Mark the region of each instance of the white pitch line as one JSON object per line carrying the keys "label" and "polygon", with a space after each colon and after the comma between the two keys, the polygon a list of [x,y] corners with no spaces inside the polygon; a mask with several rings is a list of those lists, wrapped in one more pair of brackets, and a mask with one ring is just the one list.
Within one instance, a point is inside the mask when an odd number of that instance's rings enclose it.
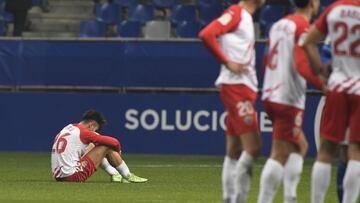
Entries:
{"label": "white pitch line", "polygon": [[[131,165],[131,167],[144,168],[222,168],[222,165],[218,164],[206,164],[190,165],[172,164],[142,164],[138,165]],[[253,168],[263,168],[263,165],[254,165]]]}
{"label": "white pitch line", "polygon": [[220,168],[223,166],[221,165],[216,164],[214,165],[206,164],[192,165],[188,165],[170,164],[148,164],[144,165],[132,165],[131,167],[148,168],[181,168]]}

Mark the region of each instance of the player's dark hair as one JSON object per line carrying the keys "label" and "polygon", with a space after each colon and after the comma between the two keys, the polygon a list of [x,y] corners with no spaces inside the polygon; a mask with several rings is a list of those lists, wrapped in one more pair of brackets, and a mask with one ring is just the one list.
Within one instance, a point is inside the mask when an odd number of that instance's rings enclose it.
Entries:
{"label": "player's dark hair", "polygon": [[310,2],[310,0],[292,0],[293,4],[298,8],[304,8],[308,6]]}
{"label": "player's dark hair", "polygon": [[103,129],[104,125],[106,124],[106,120],[104,116],[99,112],[96,111],[92,109],[87,111],[83,114],[83,115],[81,119],[81,121],[87,122],[92,121],[94,121],[98,123],[99,125],[99,130]]}

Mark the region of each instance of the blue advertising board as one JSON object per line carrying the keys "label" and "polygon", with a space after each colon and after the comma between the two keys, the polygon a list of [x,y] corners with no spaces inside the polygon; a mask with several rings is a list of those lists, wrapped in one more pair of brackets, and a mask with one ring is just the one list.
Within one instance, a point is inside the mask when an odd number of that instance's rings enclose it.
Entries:
{"label": "blue advertising board", "polygon": [[[0,93],[0,123],[2,123],[2,132],[0,146],[0,151],[50,151],[54,137],[68,123],[78,122],[83,112],[91,108],[96,109],[104,114],[109,122],[102,133],[117,137],[122,143],[124,153],[167,154],[196,154],[223,155],[225,151],[224,122],[226,116],[221,102],[217,94],[188,95],[184,94],[139,94],[59,93]],[[314,126],[316,114],[320,96],[308,96],[304,122],[304,131],[308,139],[310,146],[309,156],[315,156]],[[268,155],[271,147],[271,123],[262,109],[260,100],[257,105],[259,112],[259,123],[263,140],[263,155]]]}

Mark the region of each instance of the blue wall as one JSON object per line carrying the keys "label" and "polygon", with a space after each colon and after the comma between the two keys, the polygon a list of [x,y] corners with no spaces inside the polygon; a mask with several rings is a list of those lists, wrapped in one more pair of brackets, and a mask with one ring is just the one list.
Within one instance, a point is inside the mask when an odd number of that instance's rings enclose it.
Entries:
{"label": "blue wall", "polygon": [[[94,108],[104,113],[108,119],[109,123],[103,134],[112,135],[120,139],[123,145],[123,150],[127,153],[160,153],[183,154],[224,154],[225,141],[222,123],[223,108],[217,94],[203,94],[199,95],[179,94],[156,94],[70,93],[48,93],[20,92],[10,93],[2,92],[0,96],[0,121],[2,128],[0,151],[49,151],[54,137],[62,127],[69,123],[76,122],[84,111],[90,108]],[[140,41],[57,41],[12,40],[1,42],[0,51],[0,85],[22,86],[35,85],[62,85],[130,87],[212,87],[219,70],[219,64],[200,42],[162,42]],[[310,143],[310,151],[309,155],[313,156],[315,152],[313,137],[314,128],[313,124],[319,96],[310,96],[308,100],[308,108],[305,115],[305,131]],[[270,150],[271,129],[262,112],[259,116],[264,142],[263,155],[268,154]],[[260,68],[264,43],[257,43],[258,76],[262,82]],[[262,111],[262,106],[258,101],[258,110]]]}

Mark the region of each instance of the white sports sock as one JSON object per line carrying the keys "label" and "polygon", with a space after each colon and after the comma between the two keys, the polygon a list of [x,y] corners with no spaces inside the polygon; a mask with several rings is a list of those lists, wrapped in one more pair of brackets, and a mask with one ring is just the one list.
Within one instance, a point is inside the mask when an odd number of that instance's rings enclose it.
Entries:
{"label": "white sports sock", "polygon": [[254,160],[254,158],[248,152],[244,151],[243,151],[236,165],[236,175],[235,190],[237,194],[236,195],[236,201],[237,203],[241,203],[246,202],[247,194],[250,188],[251,183],[252,167]]}
{"label": "white sports sock", "polygon": [[325,194],[329,186],[331,177],[331,164],[322,162],[316,161],[313,166],[311,178],[312,178],[311,187],[311,203],[323,203],[324,201]]}
{"label": "white sports sock", "polygon": [[359,194],[360,186],[360,161],[350,160],[348,162],[346,171],[343,182],[344,193],[342,202],[347,203],[355,203]]}
{"label": "white sports sock", "polygon": [[303,168],[303,157],[298,153],[291,153],[289,156],[287,161],[284,167],[284,178],[283,182],[284,186],[284,203],[295,203],[298,201],[296,200],[297,194],[297,187],[300,180],[301,175]]}
{"label": "white sports sock", "polygon": [[236,165],[237,161],[238,160],[234,159],[229,158],[231,157],[225,156],[223,164],[222,175],[222,186],[223,196],[224,202],[230,203],[234,203],[235,201],[236,196],[235,187],[235,179]]}
{"label": "white sports sock", "polygon": [[104,158],[101,163],[100,166],[103,169],[110,175],[116,175],[120,173],[115,169],[115,168],[111,166],[107,159],[108,158]]}
{"label": "white sports sock", "polygon": [[258,198],[258,203],[271,203],[277,191],[283,177],[284,173],[284,168],[281,163],[277,161],[272,159],[268,159],[262,171],[262,172],[260,180],[260,190]]}
{"label": "white sports sock", "polygon": [[126,161],[122,161],[122,162],[118,167],[117,165],[116,169],[124,178],[126,178],[130,176],[130,171],[128,167],[125,162]]}

